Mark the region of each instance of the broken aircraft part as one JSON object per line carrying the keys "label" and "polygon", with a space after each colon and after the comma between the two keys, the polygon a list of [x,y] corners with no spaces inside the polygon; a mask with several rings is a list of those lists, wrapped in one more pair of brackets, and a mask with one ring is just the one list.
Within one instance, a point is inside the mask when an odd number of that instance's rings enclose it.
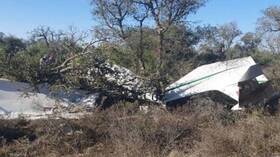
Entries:
{"label": "broken aircraft part", "polygon": [[58,117],[71,118],[75,118],[81,115],[80,113],[72,113],[72,110],[75,110],[75,108],[95,108],[94,104],[97,96],[99,95],[94,94],[90,94],[86,91],[78,90],[66,91],[68,92],[63,91],[51,92],[46,84],[39,85],[37,90],[31,85],[27,83],[17,82],[4,79],[0,79],[0,118],[12,119],[22,117],[28,118],[30,119],[45,118],[49,116],[55,117],[55,113]]}
{"label": "broken aircraft part", "polygon": [[[256,64],[252,57],[243,58],[214,63],[200,66],[166,88],[166,90],[163,98],[163,102],[167,103],[167,104],[184,98],[203,93],[211,91],[218,91],[226,95],[236,101],[236,105],[232,107],[232,110],[237,110],[241,109],[239,105],[241,102],[245,102],[249,98],[248,94],[254,93],[257,89],[261,89],[260,87],[265,86],[268,80],[264,75],[261,69],[260,65]],[[247,96],[245,95],[247,91]]]}

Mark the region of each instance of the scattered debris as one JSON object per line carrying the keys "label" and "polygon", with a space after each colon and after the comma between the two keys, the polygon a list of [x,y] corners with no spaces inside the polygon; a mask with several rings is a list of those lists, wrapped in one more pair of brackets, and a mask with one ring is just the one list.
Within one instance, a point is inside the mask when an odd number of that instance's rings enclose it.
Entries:
{"label": "scattered debris", "polygon": [[[270,85],[268,80],[264,75],[261,69],[260,65],[256,64],[254,60],[250,57],[243,58],[203,65],[197,68],[177,81],[168,86],[163,96],[163,100],[153,100],[154,93],[141,92],[143,93],[138,98],[167,105],[179,103],[180,100],[208,92],[216,91],[231,98],[235,103],[231,110],[240,110],[244,105],[261,102],[266,103],[276,102],[273,100],[278,100],[279,94],[275,93]],[[78,90],[50,92],[46,84],[39,85],[37,90],[27,83],[14,82],[9,80],[0,79],[0,116],[3,118],[11,118],[26,117],[30,119],[45,118],[57,118],[61,117],[66,118],[77,118],[91,112],[96,106],[96,102],[100,95],[99,93],[91,93],[87,91]],[[139,77],[127,69],[116,65],[112,66],[106,64],[105,66],[113,71],[117,71],[117,74],[105,74],[105,77],[110,81],[114,81],[124,88],[130,90],[141,90],[144,83]],[[148,112],[148,106],[141,106],[140,109],[144,112]]]}

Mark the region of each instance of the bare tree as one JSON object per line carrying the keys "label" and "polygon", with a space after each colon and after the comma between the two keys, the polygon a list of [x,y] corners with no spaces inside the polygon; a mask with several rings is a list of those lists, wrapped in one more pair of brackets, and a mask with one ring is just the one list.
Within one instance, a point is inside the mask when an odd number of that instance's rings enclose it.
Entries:
{"label": "bare tree", "polygon": [[[159,42],[158,53],[158,69],[162,68],[162,64],[164,56],[164,34],[168,29],[171,25],[185,21],[188,15],[197,11],[197,9],[205,3],[205,0],[95,0],[91,2],[94,7],[93,14],[97,17],[101,18],[107,27],[123,39],[127,38],[126,30],[125,27],[127,23],[126,20],[128,20],[133,13],[135,18],[142,26],[144,20],[149,17],[144,12],[145,16],[141,15],[139,18],[139,12],[148,8],[150,17],[154,22]],[[133,7],[133,5],[138,7]]]}
{"label": "bare tree", "polygon": [[134,3],[133,17],[139,24],[139,30],[140,34],[139,41],[139,49],[137,51],[137,55],[139,63],[141,66],[140,72],[141,70],[142,72],[145,68],[144,57],[143,58],[144,52],[144,44],[143,42],[144,38],[143,25],[144,21],[148,18],[149,14],[149,8],[145,5],[136,3],[135,5]]}
{"label": "bare tree", "polygon": [[105,26],[109,28],[109,30],[110,30],[119,37],[124,40],[127,38],[126,25],[126,20],[130,13],[132,8],[132,4],[130,0],[92,0],[91,5],[92,3],[93,9],[93,15],[103,20],[101,21],[104,22]]}
{"label": "bare tree", "polygon": [[272,6],[270,7],[269,7],[263,11],[263,16],[260,18],[258,20],[257,25],[258,23],[257,30],[257,31],[261,36],[262,37],[261,48],[274,54],[276,53],[280,53],[280,43],[279,45],[280,37],[280,7],[278,6]]}
{"label": "bare tree", "polygon": [[142,4],[148,7],[150,11],[150,13],[156,25],[156,30],[158,37],[159,42],[158,55],[158,67],[159,65],[158,70],[162,67],[164,55],[164,35],[171,25],[182,22],[182,21],[186,20],[187,16],[192,13],[195,13],[199,7],[201,7],[205,2],[205,0],[134,0],[135,3]]}
{"label": "bare tree", "polygon": [[258,21],[258,30],[265,33],[268,32],[280,32],[280,6],[273,6],[268,8],[263,11],[263,17],[259,18]]}
{"label": "bare tree", "polygon": [[[148,16],[148,11],[146,6],[133,3],[132,0],[96,0],[92,1],[93,9],[93,14],[101,20],[103,24],[107,27],[107,29],[103,27],[95,29],[95,33],[104,36],[109,36],[108,31],[112,32],[113,37],[116,37],[126,44],[127,46],[135,52],[136,56],[137,67],[137,71],[140,72],[145,69],[145,65],[143,55],[144,55],[143,32],[143,24],[145,20]],[[128,41],[130,31],[129,29],[131,25],[134,25],[135,21],[139,24],[139,30],[140,34],[139,41],[137,48],[134,50],[135,46],[132,46],[130,41]],[[135,43],[132,44],[135,45]]]}
{"label": "bare tree", "polygon": [[56,32],[49,27],[42,26],[38,26],[40,27],[36,28],[30,32],[32,34],[31,39],[31,40],[35,41],[39,41],[40,40],[44,42],[48,46],[46,47],[50,47],[51,44],[56,42],[57,41],[61,39],[61,38],[64,34],[61,32]]}
{"label": "bare tree", "polygon": [[244,51],[248,52],[252,51],[256,51],[256,50],[261,42],[261,38],[257,35],[255,33],[249,32],[245,34],[240,38],[242,39],[240,39],[243,44],[242,47]]}
{"label": "bare tree", "polygon": [[217,27],[213,27],[209,26],[204,28],[203,27],[201,31],[203,35],[201,42],[199,44],[199,51],[209,53],[207,52],[216,53],[222,58],[220,59],[225,59],[226,55],[226,51],[227,53],[231,47],[232,47],[234,39],[240,35],[241,35],[241,31],[240,31],[235,23],[228,23]]}
{"label": "bare tree", "polygon": [[279,54],[280,52],[280,34],[278,33],[269,33],[267,34],[268,33],[262,35],[262,37],[263,41],[262,39],[261,48],[262,48],[266,51],[268,51],[273,54]]}
{"label": "bare tree", "polygon": [[219,27],[218,30],[219,37],[220,43],[222,43],[223,46],[221,52],[224,53],[232,46],[234,39],[240,35],[241,35],[241,31],[238,28],[236,24],[237,23],[230,22],[232,23],[225,24]]}

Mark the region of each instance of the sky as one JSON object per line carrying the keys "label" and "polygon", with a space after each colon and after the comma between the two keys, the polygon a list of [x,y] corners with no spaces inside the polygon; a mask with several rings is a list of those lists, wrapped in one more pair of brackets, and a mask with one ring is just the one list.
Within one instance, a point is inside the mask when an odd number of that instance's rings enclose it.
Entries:
{"label": "sky", "polygon": [[[76,27],[80,30],[89,30],[95,24],[96,24],[92,16],[91,11],[90,0],[0,0],[0,32],[4,32],[5,34],[14,35],[23,38],[28,38],[31,30],[39,26],[49,26],[54,29],[66,29],[70,26]],[[236,22],[242,32],[254,31],[255,29],[257,19],[263,15],[261,11],[270,6],[275,5],[280,5],[280,0],[209,0],[204,7],[200,8],[196,14],[189,17],[189,19],[199,25],[209,24],[214,25],[221,25],[230,22]]]}

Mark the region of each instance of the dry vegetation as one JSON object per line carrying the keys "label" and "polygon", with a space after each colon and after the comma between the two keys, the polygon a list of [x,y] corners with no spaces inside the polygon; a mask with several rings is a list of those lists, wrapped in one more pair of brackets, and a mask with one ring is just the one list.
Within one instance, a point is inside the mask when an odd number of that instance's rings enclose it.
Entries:
{"label": "dry vegetation", "polygon": [[2,137],[1,141],[0,156],[49,156],[53,157],[58,156],[83,156],[81,157],[101,156],[140,157],[145,156],[156,157],[167,156],[171,157],[192,156],[192,157],[205,156],[276,156],[280,154],[280,115],[276,114],[272,115],[261,109],[256,109],[244,112],[231,112],[222,108],[221,105],[214,104],[211,100],[201,100],[198,105],[180,107],[170,112],[158,107],[151,107],[149,113],[144,113],[138,110],[134,104],[124,103],[116,107],[112,107],[106,110],[97,111],[88,117],[78,120],[41,120],[29,121],[25,120],[1,121],[0,133]]}
{"label": "dry vegetation", "polygon": [[[12,120],[0,120],[0,133],[1,139],[0,156],[15,157],[36,157],[40,156],[57,157],[63,156],[74,157],[149,157],[202,157],[206,156],[211,157],[247,157],[264,156],[275,157],[280,155],[280,111],[276,111],[271,114],[267,109],[253,107],[240,112],[233,112],[228,110],[221,104],[215,103],[211,100],[207,98],[193,100],[184,106],[178,107],[171,111],[167,111],[159,106],[149,106],[149,111],[145,113],[139,110],[137,103],[133,103],[123,102],[109,108],[97,110],[87,117],[77,120],[61,119],[57,120],[45,119],[29,121],[24,119]],[[271,78],[274,88],[279,90],[278,71],[268,67],[265,70],[266,75]]]}

